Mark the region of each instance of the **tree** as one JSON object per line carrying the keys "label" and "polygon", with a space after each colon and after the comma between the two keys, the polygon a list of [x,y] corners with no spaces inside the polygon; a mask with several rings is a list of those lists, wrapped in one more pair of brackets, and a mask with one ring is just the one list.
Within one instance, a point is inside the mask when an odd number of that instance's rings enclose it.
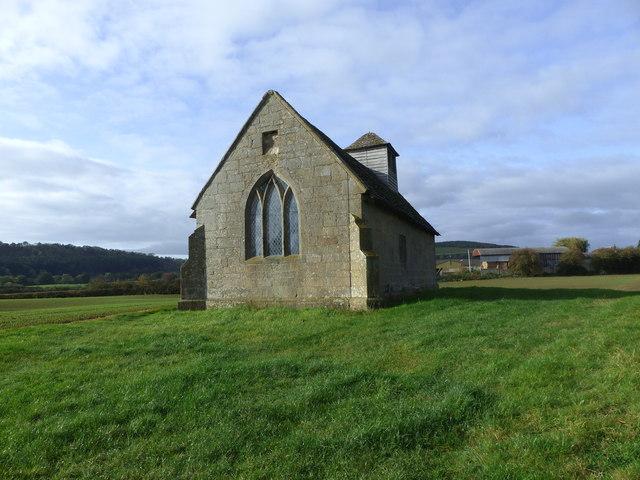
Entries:
{"label": "tree", "polygon": [[612,274],[619,273],[621,269],[619,248],[614,247],[610,248],[601,248],[591,253],[591,265],[593,270],[598,273]]}
{"label": "tree", "polygon": [[561,255],[558,269],[558,273],[562,275],[583,275],[586,273],[586,269],[583,265],[584,258],[584,254],[580,251],[576,249],[570,249]]}
{"label": "tree", "polygon": [[178,277],[175,273],[167,272],[166,273],[162,273],[160,280],[167,282],[177,279]]}
{"label": "tree", "polygon": [[620,249],[615,247],[599,249],[591,253],[591,265],[595,272],[609,274],[627,274],[640,273],[640,248],[630,246],[623,249]]}
{"label": "tree", "polygon": [[156,257],[152,255],[139,253],[105,249],[97,247],[78,247],[73,245],[16,243],[10,244],[0,242],[0,275],[25,275],[32,278],[42,271],[47,271],[53,275],[61,275],[65,273],[75,276],[84,272],[94,276],[110,271],[116,275],[129,274],[136,276],[142,273],[158,272],[178,272],[183,261],[177,259],[165,257]]}
{"label": "tree", "polygon": [[141,289],[142,293],[147,294],[153,293],[151,292],[152,286],[152,282],[149,276],[144,274],[139,276],[136,282],[137,286]]}
{"label": "tree", "polygon": [[19,275],[15,277],[14,278],[14,283],[18,284],[22,286],[29,285],[32,283],[28,277],[24,275]]}
{"label": "tree", "polygon": [[589,243],[587,239],[578,237],[563,237],[565,238],[560,238],[555,241],[554,246],[559,247],[563,246],[568,248],[572,250],[577,250],[583,253],[587,252],[589,247]]}
{"label": "tree", "polygon": [[105,290],[109,287],[109,283],[104,280],[105,279],[99,277],[95,277],[88,283],[87,288],[90,290]]}
{"label": "tree", "polygon": [[509,262],[509,268],[510,272],[516,275],[527,276],[533,276],[538,275],[541,271],[539,257],[536,251],[530,248],[523,248],[513,252]]}
{"label": "tree", "polygon": [[74,277],[67,273],[65,273],[60,276],[59,284],[70,284],[74,283]]}
{"label": "tree", "polygon": [[629,246],[619,251],[620,259],[620,267],[621,269],[619,273],[624,273],[628,274],[640,272],[640,248]]}
{"label": "tree", "polygon": [[37,275],[37,276],[35,280],[35,283],[39,285],[46,285],[53,284],[54,280],[53,276],[48,272],[44,271]]}
{"label": "tree", "polygon": [[75,277],[75,283],[81,284],[85,283],[89,283],[90,279],[90,275],[88,273],[84,272],[79,274]]}

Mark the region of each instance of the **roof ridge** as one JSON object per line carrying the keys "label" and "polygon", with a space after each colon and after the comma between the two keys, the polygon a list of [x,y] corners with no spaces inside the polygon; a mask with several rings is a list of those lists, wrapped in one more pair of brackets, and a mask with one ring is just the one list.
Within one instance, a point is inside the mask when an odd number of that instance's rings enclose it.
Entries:
{"label": "roof ridge", "polygon": [[264,95],[243,126],[206,184],[201,191],[191,209],[195,209],[204,193],[220,170],[259,110],[270,96],[276,97],[328,148],[333,152],[343,164],[347,170],[351,172],[372,197],[380,201],[392,210],[435,235],[440,235],[415,209],[400,193],[393,190],[384,182],[377,177],[374,172],[350,155],[319,129],[312,124],[292,106],[276,90],[268,90]]}

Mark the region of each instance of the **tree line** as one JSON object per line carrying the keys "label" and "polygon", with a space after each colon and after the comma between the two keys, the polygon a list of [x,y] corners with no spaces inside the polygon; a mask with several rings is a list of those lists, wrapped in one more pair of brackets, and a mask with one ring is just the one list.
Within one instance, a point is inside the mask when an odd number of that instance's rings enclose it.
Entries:
{"label": "tree line", "polygon": [[156,273],[149,275],[141,275],[134,279],[124,280],[106,280],[101,276],[95,277],[87,285],[77,285],[49,286],[45,289],[34,286],[5,285],[0,287],[0,298],[31,298],[54,297],[102,296],[121,295],[176,294],[180,292],[180,280],[178,274],[172,273]]}
{"label": "tree line", "polygon": [[25,285],[72,284],[88,283],[92,279],[101,276],[109,281],[126,280],[135,280],[139,275],[157,272],[179,273],[183,260],[167,257],[158,257],[153,255],[98,247],[55,244],[4,243],[0,241],[0,286],[8,282]]}
{"label": "tree line", "polygon": [[119,293],[175,293],[179,291],[179,270],[184,260],[167,257],[157,257],[153,255],[98,247],[52,244],[6,243],[0,242],[0,293],[31,292],[35,295],[41,290],[38,286],[46,285],[53,291],[71,290],[76,292],[87,286],[86,290],[94,293],[98,291]]}
{"label": "tree line", "polygon": [[591,262],[591,266],[594,271],[607,274],[627,274],[640,273],[640,246],[636,247],[630,246],[622,249],[614,247],[596,250],[590,254]]}
{"label": "tree line", "polygon": [[[640,241],[636,247],[630,246],[623,248],[612,247],[597,249],[588,254],[589,243],[586,239],[577,237],[558,238],[553,246],[563,246],[569,249],[561,255],[558,271],[559,275],[610,274],[631,274],[640,273]],[[513,253],[510,259],[509,266],[511,273],[524,276],[531,276],[539,274],[541,270],[537,253],[533,249],[523,248]]]}

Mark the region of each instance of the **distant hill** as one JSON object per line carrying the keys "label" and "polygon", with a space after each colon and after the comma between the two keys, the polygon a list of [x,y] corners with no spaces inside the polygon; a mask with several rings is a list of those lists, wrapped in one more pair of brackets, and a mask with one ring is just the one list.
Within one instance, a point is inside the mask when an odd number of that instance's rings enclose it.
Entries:
{"label": "distant hill", "polygon": [[183,261],[168,257],[157,257],[153,255],[109,249],[91,246],[81,246],[54,244],[4,243],[0,241],[0,275],[34,277],[43,272],[47,272],[53,275],[60,275],[67,274],[72,276],[85,275],[92,277],[109,273],[119,276],[132,276],[160,272],[178,272]]}
{"label": "distant hill", "polygon": [[436,242],[435,246],[436,250],[436,259],[440,260],[445,259],[462,259],[467,258],[467,252],[476,248],[516,248],[512,245],[503,245],[483,242],[467,241],[446,241],[442,242]]}

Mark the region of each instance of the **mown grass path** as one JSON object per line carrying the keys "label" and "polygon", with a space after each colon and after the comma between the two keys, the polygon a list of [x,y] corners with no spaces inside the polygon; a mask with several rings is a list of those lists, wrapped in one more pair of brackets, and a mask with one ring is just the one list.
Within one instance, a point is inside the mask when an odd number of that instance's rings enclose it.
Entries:
{"label": "mown grass path", "polygon": [[236,308],[194,312],[169,311],[120,316],[98,321],[9,329],[0,333],[0,476],[6,478],[98,479],[323,478],[457,479],[640,478],[640,294],[599,290],[573,291],[477,288],[443,288],[428,299],[374,312]]}
{"label": "mown grass path", "polygon": [[94,319],[124,313],[173,307],[178,303],[178,295],[133,295],[131,296],[72,297],[66,298],[8,299],[0,299],[0,330],[18,327],[58,323],[66,323],[74,321]]}

